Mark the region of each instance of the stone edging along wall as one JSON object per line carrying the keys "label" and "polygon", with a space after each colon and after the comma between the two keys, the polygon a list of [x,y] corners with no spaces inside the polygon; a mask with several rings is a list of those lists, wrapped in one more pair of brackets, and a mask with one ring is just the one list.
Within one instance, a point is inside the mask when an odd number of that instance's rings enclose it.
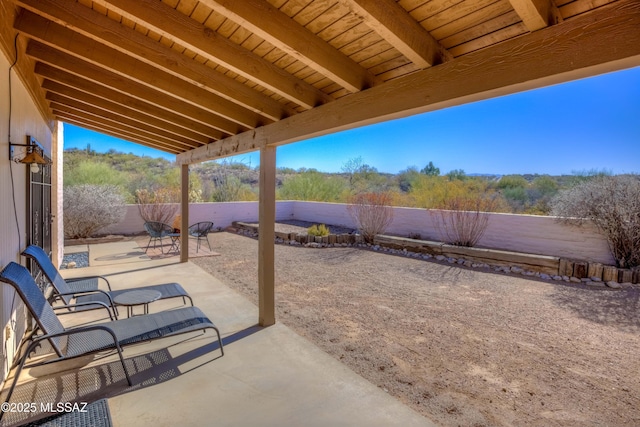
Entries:
{"label": "stone edging along wall", "polygon": [[[302,233],[285,233],[275,231],[276,243],[298,244],[310,247],[330,247],[355,245],[369,247],[373,250],[425,259],[435,258],[436,260],[459,264],[468,267],[491,269],[500,272],[520,274],[527,276],[535,276],[543,279],[586,284],[596,286],[606,286],[617,288],[640,283],[640,269],[621,269],[595,262],[574,261],[557,257],[483,248],[460,247],[438,242],[383,235],[376,236],[373,244],[366,245],[359,234],[342,234],[323,236],[313,236]],[[244,234],[257,238],[258,226],[234,220],[232,227]]]}

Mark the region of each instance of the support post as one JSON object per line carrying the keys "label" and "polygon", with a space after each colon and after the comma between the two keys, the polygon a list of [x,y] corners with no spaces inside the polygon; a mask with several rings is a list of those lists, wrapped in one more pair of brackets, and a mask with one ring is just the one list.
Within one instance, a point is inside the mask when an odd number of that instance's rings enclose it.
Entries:
{"label": "support post", "polygon": [[189,164],[181,164],[181,212],[180,247],[180,262],[183,263],[188,262],[189,256],[188,257],[189,239],[188,231],[189,221]]}
{"label": "support post", "polygon": [[274,265],[275,259],[274,255],[275,249],[275,189],[276,167],[276,147],[264,146],[260,151],[259,199],[259,243],[258,266],[259,304],[259,326],[268,326],[275,324],[275,270]]}

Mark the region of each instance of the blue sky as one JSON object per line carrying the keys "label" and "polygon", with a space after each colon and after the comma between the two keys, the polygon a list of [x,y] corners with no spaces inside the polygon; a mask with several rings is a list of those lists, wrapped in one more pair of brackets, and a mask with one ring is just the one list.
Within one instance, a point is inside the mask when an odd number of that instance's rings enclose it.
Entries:
{"label": "blue sky", "polygon": [[[640,67],[489,100],[446,109],[334,134],[280,147],[276,150],[278,167],[313,168],[327,172],[337,172],[350,158],[361,157],[365,163],[383,172],[396,173],[410,166],[423,167],[431,161],[444,173],[454,169],[461,169],[468,173],[516,174],[533,173],[557,175],[595,169],[605,169],[616,173],[640,173]],[[96,151],[106,151],[112,148],[124,152],[175,160],[172,155],[65,124],[65,147],[86,148],[88,143]],[[258,152],[232,158],[252,166],[260,164]]]}

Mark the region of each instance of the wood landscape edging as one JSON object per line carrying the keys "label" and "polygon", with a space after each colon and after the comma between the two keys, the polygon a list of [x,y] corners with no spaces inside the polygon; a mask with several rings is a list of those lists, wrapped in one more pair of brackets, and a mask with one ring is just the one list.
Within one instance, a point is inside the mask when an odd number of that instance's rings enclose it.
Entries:
{"label": "wood landscape edging", "polygon": [[[421,240],[399,236],[379,235],[374,238],[373,245],[391,249],[429,255],[441,259],[463,258],[468,261],[496,266],[507,266],[512,268],[525,270],[547,275],[556,280],[590,283],[594,282],[603,284],[624,283],[640,284],[640,268],[630,269],[624,269],[595,262],[590,262],[543,255],[487,248],[467,247],[457,246],[435,241]],[[275,237],[284,241],[294,241],[303,245],[321,245],[364,244],[361,236],[357,234],[331,234],[327,236],[314,236],[303,233],[294,233],[276,232]],[[258,226],[234,220],[233,227],[237,229],[258,233]]]}

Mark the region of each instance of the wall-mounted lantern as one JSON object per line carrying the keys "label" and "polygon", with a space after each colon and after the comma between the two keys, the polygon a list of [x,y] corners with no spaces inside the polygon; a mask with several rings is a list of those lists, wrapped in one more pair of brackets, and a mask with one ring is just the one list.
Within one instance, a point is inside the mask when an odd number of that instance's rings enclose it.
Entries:
{"label": "wall-mounted lantern", "polygon": [[[9,148],[10,152],[9,159],[17,163],[30,164],[30,171],[33,173],[39,173],[39,165],[43,165],[50,164],[50,161],[44,157],[44,148],[38,143],[36,139],[28,135],[27,136],[27,144],[16,144],[10,143]],[[15,147],[24,147],[18,153]]]}

